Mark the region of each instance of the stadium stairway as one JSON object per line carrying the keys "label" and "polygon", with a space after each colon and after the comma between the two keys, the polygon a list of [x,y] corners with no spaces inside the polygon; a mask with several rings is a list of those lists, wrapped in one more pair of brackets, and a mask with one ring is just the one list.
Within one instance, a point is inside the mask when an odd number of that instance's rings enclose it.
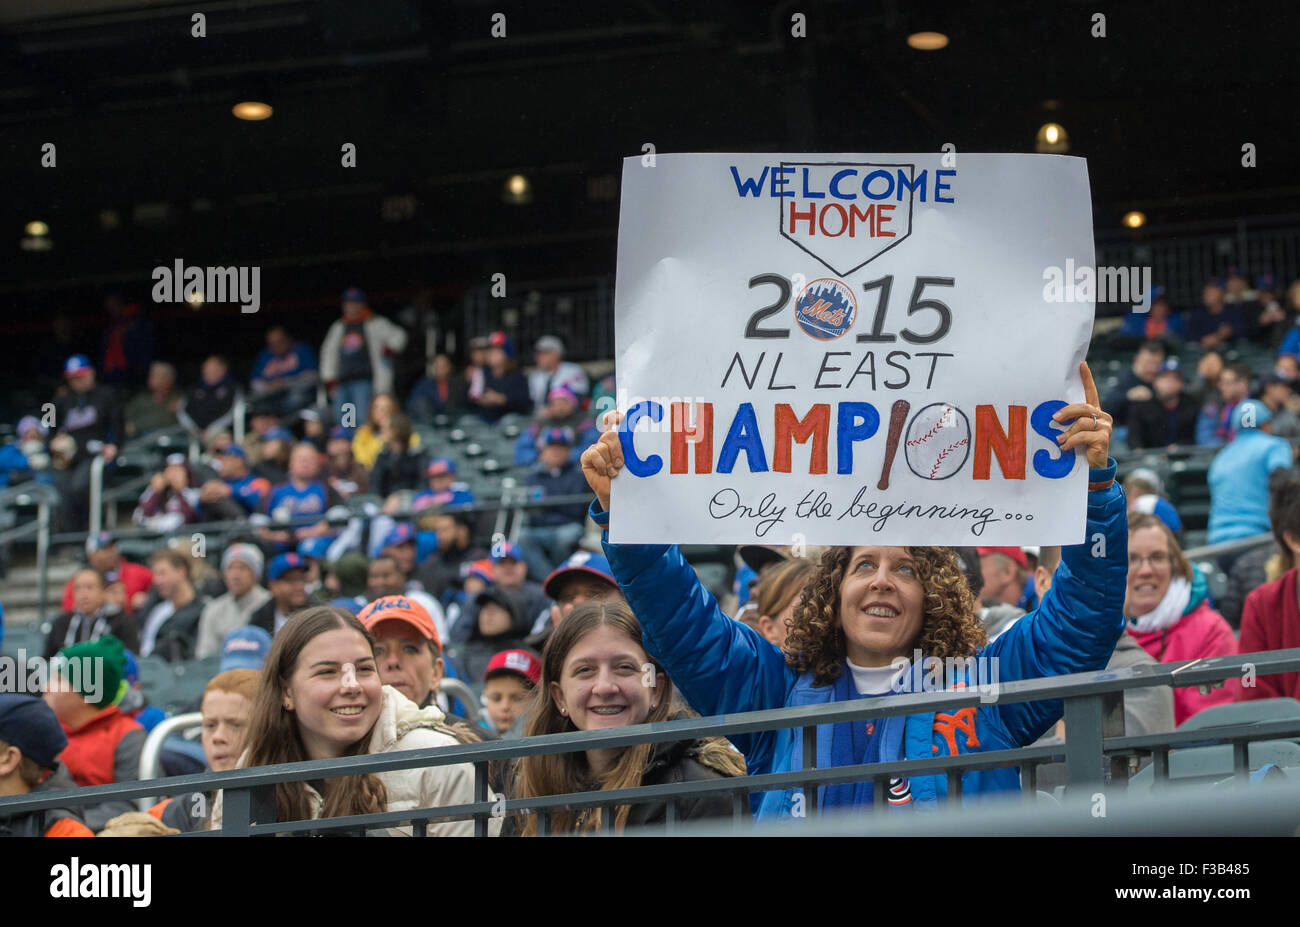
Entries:
{"label": "stadium stairway", "polygon": [[[15,558],[4,579],[0,581],[0,602],[4,609],[4,623],[6,630],[35,623],[39,613],[38,575],[33,555],[29,553]],[[59,614],[63,588],[67,581],[79,567],[81,561],[72,557],[65,558],[52,555],[49,564],[46,603],[46,620],[51,621]]]}

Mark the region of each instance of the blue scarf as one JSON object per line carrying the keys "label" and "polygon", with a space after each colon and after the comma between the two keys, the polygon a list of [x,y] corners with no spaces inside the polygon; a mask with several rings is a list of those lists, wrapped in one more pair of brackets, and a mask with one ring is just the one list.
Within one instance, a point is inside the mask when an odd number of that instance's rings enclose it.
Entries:
{"label": "blue scarf", "polygon": [[[844,722],[831,726],[829,756],[825,748],[826,726],[818,729],[818,766],[845,766],[866,763],[890,762],[902,759],[902,746],[907,716],[900,715],[866,721]],[[864,809],[873,803],[873,782],[867,780],[823,787],[819,791],[820,807],[827,809]],[[857,691],[852,672],[847,663],[833,685],[833,702],[841,702],[864,697]],[[907,779],[892,778],[887,790],[891,806],[910,804],[910,793]]]}

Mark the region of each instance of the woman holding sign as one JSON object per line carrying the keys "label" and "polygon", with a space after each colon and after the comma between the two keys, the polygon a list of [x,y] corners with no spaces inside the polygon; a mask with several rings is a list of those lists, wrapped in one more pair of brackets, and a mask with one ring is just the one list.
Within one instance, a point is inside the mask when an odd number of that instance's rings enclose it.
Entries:
{"label": "woman holding sign", "polygon": [[[966,667],[964,676],[947,682],[984,687],[991,677],[993,698],[949,714],[929,713],[818,727],[816,767],[820,768],[1017,748],[1034,742],[1062,716],[1061,700],[998,705],[997,683],[1104,669],[1124,626],[1123,608],[1127,561],[1126,505],[1108,451],[1113,419],[1102,410],[1088,365],[1080,365],[1086,401],[1061,408],[1054,420],[1070,424],[1057,439],[1063,452],[1082,447],[1090,464],[1086,542],[1062,549],[1062,561],[1043,603],[988,645],[959,558],[950,548],[864,546],[828,548],[795,611],[784,650],[723,613],[675,546],[603,544],[615,576],[642,626],[647,653],[663,665],[692,707],[705,716],[813,704],[933,688],[922,677],[922,667],[938,661]],[[752,775],[803,768],[798,728],[733,737]],[[581,466],[597,498],[590,512],[599,525],[609,526],[610,482],[624,465],[618,433],[608,432],[584,452]],[[890,806],[932,805],[947,799],[947,777],[933,775],[890,781]],[[1006,768],[964,773],[963,796],[1020,791],[1018,770]],[[871,782],[819,787],[819,808],[866,808],[874,801]],[[761,795],[759,820],[798,816],[805,805],[800,789]]]}

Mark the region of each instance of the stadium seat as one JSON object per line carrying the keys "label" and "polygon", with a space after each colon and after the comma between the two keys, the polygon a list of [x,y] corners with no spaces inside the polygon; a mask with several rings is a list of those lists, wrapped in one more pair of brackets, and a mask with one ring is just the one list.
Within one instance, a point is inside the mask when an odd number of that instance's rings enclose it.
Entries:
{"label": "stadium seat", "polygon": [[[1233,747],[1229,743],[1210,746],[1185,748],[1169,752],[1169,779],[1184,785],[1209,785],[1233,774]],[[1248,768],[1253,771],[1268,763],[1283,767],[1300,765],[1300,745],[1287,740],[1271,740],[1251,743],[1248,750]],[[1128,788],[1129,792],[1150,792],[1154,782],[1154,766],[1150,765],[1140,771],[1129,780]]]}
{"label": "stadium seat", "polygon": [[1292,698],[1272,698],[1232,703],[1214,706],[1199,712],[1188,719],[1179,727],[1179,731],[1199,730],[1246,723],[1259,723],[1273,721],[1300,721],[1300,702]]}

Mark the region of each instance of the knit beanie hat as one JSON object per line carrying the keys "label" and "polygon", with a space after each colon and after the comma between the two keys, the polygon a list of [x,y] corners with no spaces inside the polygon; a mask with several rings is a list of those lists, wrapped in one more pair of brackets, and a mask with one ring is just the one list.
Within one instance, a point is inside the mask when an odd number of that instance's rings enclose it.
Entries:
{"label": "knit beanie hat", "polygon": [[247,565],[254,573],[256,581],[260,582],[263,575],[265,560],[262,552],[256,545],[245,543],[234,543],[229,546],[222,555],[221,568],[223,572],[232,561],[240,561]]}
{"label": "knit beanie hat", "polygon": [[65,684],[75,690],[93,707],[101,708],[116,704],[125,693],[128,686],[126,678],[126,656],[122,642],[111,634],[91,641],[75,644],[59,650],[51,666],[51,672],[57,671]]}

